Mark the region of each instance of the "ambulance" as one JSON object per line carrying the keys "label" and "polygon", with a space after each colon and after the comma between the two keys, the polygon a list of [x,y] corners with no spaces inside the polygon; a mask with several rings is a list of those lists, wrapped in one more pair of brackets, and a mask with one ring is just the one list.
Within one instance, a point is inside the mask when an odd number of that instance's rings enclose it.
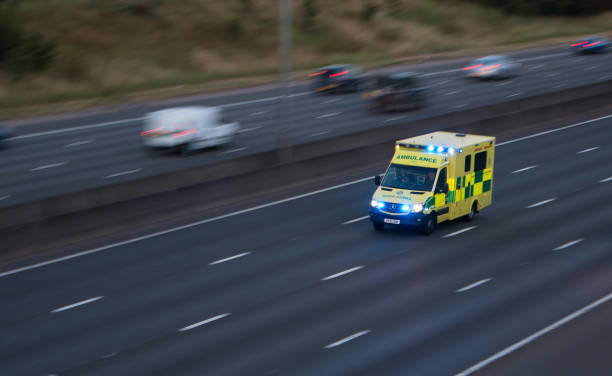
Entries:
{"label": "ambulance", "polygon": [[491,204],[492,198],[495,137],[439,131],[411,138],[403,139],[396,142],[394,155],[388,168],[383,176],[375,176],[374,182],[378,187],[372,197],[370,205],[370,216],[375,230],[382,231],[387,226],[417,226],[424,234],[431,234],[439,223],[460,218],[470,221],[481,210]]}

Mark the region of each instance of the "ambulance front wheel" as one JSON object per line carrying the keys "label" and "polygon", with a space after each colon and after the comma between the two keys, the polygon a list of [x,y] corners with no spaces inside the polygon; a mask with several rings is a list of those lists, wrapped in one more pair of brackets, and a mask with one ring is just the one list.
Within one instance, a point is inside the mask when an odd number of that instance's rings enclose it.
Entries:
{"label": "ambulance front wheel", "polygon": [[373,226],[376,231],[383,231],[384,229],[384,223],[377,222],[373,222]]}
{"label": "ambulance front wheel", "polygon": [[433,233],[436,227],[437,223],[437,218],[434,212],[432,214],[426,217],[421,229],[421,232],[424,234],[429,235]]}

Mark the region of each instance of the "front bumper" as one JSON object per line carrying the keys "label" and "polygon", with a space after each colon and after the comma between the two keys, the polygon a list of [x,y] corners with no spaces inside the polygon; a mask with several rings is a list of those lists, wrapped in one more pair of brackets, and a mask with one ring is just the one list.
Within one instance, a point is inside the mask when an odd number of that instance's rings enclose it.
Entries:
{"label": "front bumper", "polygon": [[[388,225],[405,226],[417,226],[422,224],[425,220],[426,215],[422,213],[415,213],[396,215],[392,215],[373,210],[371,208],[370,213],[370,219],[374,222]],[[395,220],[393,221],[399,220],[399,223],[386,223],[385,219]]]}

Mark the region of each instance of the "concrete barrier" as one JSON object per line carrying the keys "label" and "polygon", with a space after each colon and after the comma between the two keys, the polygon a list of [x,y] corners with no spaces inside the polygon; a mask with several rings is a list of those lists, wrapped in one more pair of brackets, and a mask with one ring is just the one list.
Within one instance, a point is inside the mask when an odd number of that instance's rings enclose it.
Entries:
{"label": "concrete barrier", "polygon": [[210,165],[206,165],[82,191],[0,208],[0,229],[35,223],[86,211],[95,210],[110,213],[121,213],[123,219],[135,215],[156,215],[194,205],[202,202],[241,196],[303,180],[328,175],[357,166],[387,161],[392,153],[394,140],[436,130],[446,130],[490,134],[509,129],[523,123],[536,123],[565,117],[612,104],[612,81],[540,95],[437,116],[413,122],[381,127],[323,140],[296,145],[292,149],[292,162],[279,165],[277,151],[263,152]]}

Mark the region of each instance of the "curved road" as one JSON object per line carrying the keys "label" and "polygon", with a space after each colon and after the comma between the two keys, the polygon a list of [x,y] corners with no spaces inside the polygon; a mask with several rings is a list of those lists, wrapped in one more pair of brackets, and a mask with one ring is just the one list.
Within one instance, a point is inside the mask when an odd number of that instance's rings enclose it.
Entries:
{"label": "curved road", "polygon": [[[53,120],[18,127],[20,134],[12,142],[13,146],[0,152],[0,207],[50,196],[157,174],[277,148],[277,91],[269,87],[233,91],[229,93],[171,100],[161,104],[144,105],[101,114]],[[572,54],[565,45],[512,53],[522,64],[522,73],[515,79],[503,81],[481,82],[466,80],[462,68],[468,63],[468,59],[408,66],[387,68],[391,71],[412,69],[423,74],[425,83],[431,87],[431,105],[423,110],[403,113],[373,114],[367,111],[361,94],[337,95],[312,95],[304,83],[297,83],[292,87],[290,139],[292,143],[301,143],[395,123],[420,119],[460,110],[612,79],[612,53],[585,56]],[[242,127],[241,133],[232,147],[208,151],[186,158],[175,156],[150,157],[142,150],[139,132],[140,120],[146,112],[169,106],[194,104],[203,105],[221,105],[225,107],[229,117],[239,121]]]}
{"label": "curved road", "polygon": [[0,374],[114,375],[118,374],[179,375],[327,375],[350,374],[446,375],[459,374],[508,375],[527,374],[571,374],[608,375],[612,365],[609,355],[612,303],[612,166],[612,116],[530,138],[498,142],[492,206],[478,215],[476,221],[443,223],[431,237],[398,230],[375,232],[365,217],[374,187],[371,177],[249,211],[118,244],[97,252],[31,269],[0,274]]}

